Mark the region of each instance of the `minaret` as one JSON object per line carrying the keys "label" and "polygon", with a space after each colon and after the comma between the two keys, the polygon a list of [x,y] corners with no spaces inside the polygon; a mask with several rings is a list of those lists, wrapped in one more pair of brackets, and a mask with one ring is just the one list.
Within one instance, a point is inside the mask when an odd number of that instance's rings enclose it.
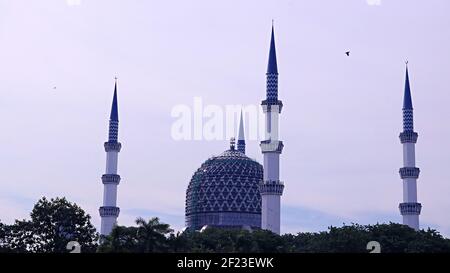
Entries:
{"label": "minaret", "polygon": [[419,176],[420,170],[415,165],[415,143],[417,142],[418,134],[414,132],[413,119],[413,111],[408,71],[408,67],[406,67],[406,75],[403,108],[403,132],[401,132],[399,137],[403,146],[403,166],[405,167],[399,169],[400,176],[403,181],[403,203],[399,203],[399,207],[402,217],[403,215],[403,224],[417,230],[419,229],[419,217],[422,205],[417,202],[417,179]]}
{"label": "minaret", "polygon": [[245,148],[246,146],[245,141],[245,137],[243,119],[243,114],[241,109],[240,118],[240,122],[239,129],[237,146],[237,150],[245,154]]}
{"label": "minaret", "polygon": [[108,141],[103,144],[106,152],[106,172],[102,177],[102,181],[104,185],[103,204],[99,210],[101,218],[101,230],[100,234],[105,236],[109,235],[115,225],[116,225],[120,210],[117,206],[117,187],[120,181],[120,177],[117,173],[118,159],[118,154],[121,149],[121,144],[118,140],[118,126],[119,122],[118,115],[117,88],[117,79],[116,79],[109,125],[109,136]]}
{"label": "minaret", "polygon": [[279,119],[283,104],[278,98],[278,75],[274,34],[274,29],[272,24],[271,39],[268,66],[266,77],[266,99],[261,103],[265,117],[265,140],[261,142],[260,146],[264,159],[264,171],[263,180],[260,186],[260,191],[262,199],[262,229],[266,229],[278,234],[280,234],[280,200],[284,187],[283,183],[279,179],[279,158],[283,148],[283,143],[278,139]]}

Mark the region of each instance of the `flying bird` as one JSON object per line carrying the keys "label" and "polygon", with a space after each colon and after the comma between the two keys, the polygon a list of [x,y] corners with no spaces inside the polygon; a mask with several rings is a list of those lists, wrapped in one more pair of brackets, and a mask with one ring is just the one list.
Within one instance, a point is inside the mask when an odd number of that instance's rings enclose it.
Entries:
{"label": "flying bird", "polygon": [[345,53],[348,57],[350,55],[350,51],[346,51]]}

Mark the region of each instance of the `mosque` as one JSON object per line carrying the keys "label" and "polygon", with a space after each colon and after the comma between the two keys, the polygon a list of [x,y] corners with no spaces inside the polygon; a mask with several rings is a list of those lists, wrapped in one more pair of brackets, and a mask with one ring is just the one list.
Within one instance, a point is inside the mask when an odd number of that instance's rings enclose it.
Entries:
{"label": "mosque", "polygon": [[[280,218],[281,198],[284,188],[284,184],[280,179],[280,158],[284,145],[282,141],[278,139],[278,122],[283,106],[282,102],[278,97],[278,73],[274,29],[272,25],[268,64],[266,76],[266,92],[265,97],[261,104],[265,117],[265,136],[260,146],[263,157],[263,165],[246,156],[243,118],[241,113],[237,144],[233,138],[230,144],[230,148],[218,156],[207,159],[194,173],[187,187],[185,209],[185,223],[187,229],[198,230],[209,226],[225,228],[264,229],[280,234]],[[413,121],[413,111],[408,71],[406,67],[406,74],[403,109],[403,130],[400,134],[400,140],[403,146],[403,167],[399,169],[400,176],[403,181],[403,202],[399,204],[399,209],[403,219],[403,224],[419,230],[419,217],[422,206],[417,200],[417,180],[420,170],[415,165],[415,145],[417,141],[418,135],[414,130]],[[116,224],[120,211],[117,205],[117,189],[121,179],[117,172],[118,162],[118,155],[121,149],[121,144],[118,140],[118,127],[119,123],[118,112],[117,85],[116,80],[109,124],[109,134],[108,141],[104,143],[106,155],[106,170],[101,180],[104,186],[103,204],[99,209],[101,220],[101,235],[108,235]]]}

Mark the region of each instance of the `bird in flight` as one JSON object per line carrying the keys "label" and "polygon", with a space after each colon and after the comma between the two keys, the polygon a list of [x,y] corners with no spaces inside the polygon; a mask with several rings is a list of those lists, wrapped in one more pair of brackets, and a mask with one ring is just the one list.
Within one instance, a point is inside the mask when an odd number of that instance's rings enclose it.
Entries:
{"label": "bird in flight", "polygon": [[350,51],[346,51],[345,53],[348,57],[350,55]]}

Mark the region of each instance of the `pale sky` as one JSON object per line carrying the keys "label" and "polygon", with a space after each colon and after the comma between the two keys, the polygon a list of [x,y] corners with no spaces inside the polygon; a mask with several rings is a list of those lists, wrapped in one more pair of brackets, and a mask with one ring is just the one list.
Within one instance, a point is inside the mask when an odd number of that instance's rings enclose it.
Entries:
{"label": "pale sky", "polygon": [[[281,120],[281,137],[285,144],[281,160],[281,178],[286,186],[282,201],[282,232],[317,231],[345,223],[401,222],[398,203],[402,201],[402,182],[397,171],[402,165],[402,148],[398,136],[402,128],[402,105],[405,71],[405,59],[409,60],[411,87],[415,112],[415,129],[419,134],[416,150],[417,165],[422,170],[418,182],[418,200],[422,203],[421,228],[433,227],[450,237],[450,172],[446,172],[450,162],[450,124],[445,120],[450,116],[448,79],[450,54],[450,2],[446,0],[381,0],[377,6],[366,0],[254,1],[232,0],[210,1],[81,0],[79,5],[69,5],[67,0],[0,0],[0,171],[0,220],[10,224],[15,219],[28,218],[34,203],[43,196],[51,197],[64,196],[80,205],[92,216],[94,224],[99,227],[103,186],[100,179],[105,170],[103,142],[107,140],[107,129],[115,76],[119,77],[119,138],[123,146],[119,159],[119,173],[122,179],[119,189],[120,225],[131,225],[136,217],[158,217],[180,230],[184,224],[185,191],[193,173],[209,156],[219,154],[228,148],[228,141],[176,141],[171,138],[172,108],[178,104],[193,105],[194,97],[201,97],[204,103],[224,106],[228,104],[258,105],[265,95],[265,74],[268,54],[271,20],[274,19],[279,73],[279,97],[284,104]],[[261,162],[262,157],[257,141],[248,141],[247,154]],[[351,51],[350,58],[343,53]]]}

